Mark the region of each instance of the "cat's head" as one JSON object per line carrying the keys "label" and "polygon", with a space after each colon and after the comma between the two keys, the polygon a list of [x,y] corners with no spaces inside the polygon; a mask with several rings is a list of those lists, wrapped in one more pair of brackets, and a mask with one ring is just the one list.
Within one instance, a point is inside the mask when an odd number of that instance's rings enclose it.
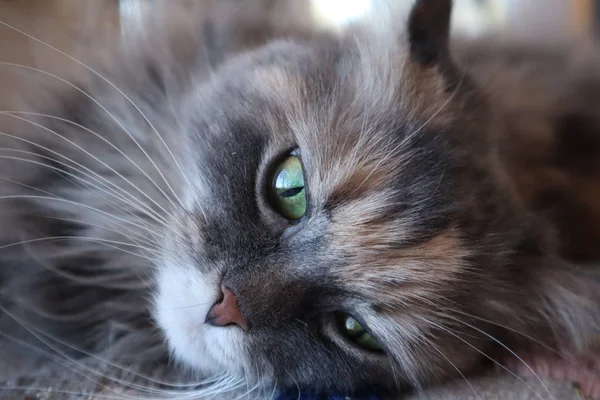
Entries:
{"label": "cat's head", "polygon": [[[537,221],[521,206],[494,150],[498,125],[485,97],[477,91],[468,74],[454,63],[447,44],[452,1],[419,0],[411,11],[406,31],[357,28],[339,37],[323,36],[317,40],[279,41],[235,58],[216,69],[209,79],[190,89],[180,111],[179,125],[188,135],[188,151],[180,169],[188,178],[180,193],[187,209],[170,222],[172,233],[166,233],[157,281],[155,315],[175,356],[196,369],[216,372],[225,370],[273,384],[351,390],[368,384],[390,387],[428,383],[470,370],[501,334],[497,324],[528,332],[535,327],[545,333],[545,317],[556,318],[556,331],[575,329],[584,322],[568,317],[569,311],[586,312],[586,281],[577,278],[578,271],[559,268],[547,253],[553,251]],[[598,329],[597,311],[587,328]]]}

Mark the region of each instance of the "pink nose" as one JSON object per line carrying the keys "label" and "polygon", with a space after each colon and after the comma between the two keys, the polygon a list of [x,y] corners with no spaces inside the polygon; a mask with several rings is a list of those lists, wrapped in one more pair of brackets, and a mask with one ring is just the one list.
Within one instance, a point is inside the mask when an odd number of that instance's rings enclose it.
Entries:
{"label": "pink nose", "polygon": [[237,298],[234,292],[225,287],[222,287],[222,292],[223,296],[221,300],[213,305],[209,311],[206,318],[205,323],[209,324],[213,326],[222,327],[235,324],[242,328],[244,331],[248,331],[249,327],[248,321],[239,308],[237,302]]}

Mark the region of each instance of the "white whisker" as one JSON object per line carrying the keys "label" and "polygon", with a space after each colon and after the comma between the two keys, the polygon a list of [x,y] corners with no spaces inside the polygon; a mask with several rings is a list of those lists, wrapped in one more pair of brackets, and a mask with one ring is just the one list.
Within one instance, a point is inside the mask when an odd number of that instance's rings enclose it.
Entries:
{"label": "white whisker", "polygon": [[525,361],[506,345],[491,335],[484,331],[470,324],[455,317],[449,316],[448,317],[484,335],[492,340],[498,344],[509,352],[521,362],[540,382],[544,388],[548,393],[553,400],[554,398],[550,391],[543,381],[538,375]]}
{"label": "white whisker", "polygon": [[77,206],[81,207],[100,214],[139,228],[149,232],[150,233],[156,233],[146,227],[132,222],[106,212],[97,208],[83,204],[79,202],[73,201],[67,199],[59,198],[48,196],[24,195],[8,195],[4,196],[0,196],[0,200],[5,199],[25,199],[42,200],[46,200],[60,202]]}
{"label": "white whisker", "polygon": [[[55,51],[82,66],[100,78],[112,87],[128,101],[139,113],[149,125],[164,146],[167,151],[170,155],[190,189],[192,189],[191,185],[176,158],[160,134],[139,107],[120,89],[113,83],[94,69],[72,56],[41,40],[5,22],[0,21],[1,24],[49,48]],[[146,154],[149,160],[154,166],[180,204],[183,206],[183,204],[160,171],[156,166],[150,157]],[[141,146],[138,143],[138,147],[145,153]],[[125,132],[129,134],[126,130],[122,127]],[[133,137],[129,135],[134,141]]]}
{"label": "white whisker", "polygon": [[473,318],[502,328],[515,333],[521,336],[530,340],[534,343],[539,345],[566,360],[571,359],[567,355],[560,352],[547,345],[539,340],[536,339],[531,336],[517,330],[509,327],[505,325],[500,324],[484,318],[478,317],[474,315],[457,310],[453,309],[452,312],[462,314],[470,318]]}
{"label": "white whisker", "polygon": [[[67,361],[81,369],[101,377],[125,386],[140,390],[150,390],[146,387],[102,374],[87,366],[64,354],[47,340],[42,337],[43,336],[61,345],[72,349],[112,367],[134,376],[145,380],[153,384],[164,386],[169,386],[175,389],[180,389],[193,388],[222,380],[218,376],[210,379],[184,384],[175,384],[154,379],[144,375],[139,374],[91,354],[76,348],[63,341],[61,341],[31,326],[0,306],[0,310],[14,320],[47,347],[56,353],[61,355],[62,359],[55,355],[49,353],[19,339],[1,332],[0,335],[15,341],[22,345],[44,354],[60,362]],[[181,394],[181,390],[171,390],[159,389],[151,389],[157,393]]]}
{"label": "white whisker", "polygon": [[[104,229],[118,234],[135,241],[141,241],[158,249],[158,243],[154,242],[150,242],[144,238],[137,232],[127,226],[113,222],[110,224],[115,225],[132,233],[135,237],[105,226],[81,220],[46,216],[38,214],[31,214],[35,216],[48,219],[60,220],[79,223]],[[0,180],[4,180],[30,189],[34,191],[42,193],[57,199],[64,199],[62,197],[50,192],[7,178],[0,176]],[[22,161],[28,161],[27,159]],[[126,210],[120,210],[124,212]],[[102,216],[100,217],[104,218],[106,217]]]}
{"label": "white whisker", "polygon": [[[108,169],[121,179],[131,186],[170,217],[177,221],[173,216],[168,213],[164,208],[132,182],[106,163],[69,139],[55,131],[28,119],[20,117],[10,112],[0,111],[0,113],[20,120],[31,124],[52,134],[65,141],[79,150]],[[106,182],[110,182],[88,168],[72,160],[61,154],[39,145],[40,148],[58,155],[66,159],[79,167],[91,172],[105,180]],[[81,128],[94,135],[102,140],[125,157],[129,159],[126,155],[110,142],[98,134],[78,124]],[[140,204],[152,212],[155,212],[153,210],[119,187],[111,183],[114,186],[118,188]],[[138,167],[143,174],[153,183],[151,179]],[[26,141],[29,143],[34,143],[30,141]]]}
{"label": "white whisker", "polygon": [[46,241],[64,241],[75,240],[88,241],[109,246],[129,254],[152,261],[152,259],[146,256],[123,249],[115,246],[119,245],[136,248],[156,254],[160,254],[160,252],[146,247],[130,243],[106,239],[97,238],[82,236],[50,236],[48,237],[36,238],[23,240],[7,244],[0,246],[0,250],[1,250],[22,245]]}
{"label": "white whisker", "polygon": [[[543,398],[534,388],[521,378],[506,367],[481,350],[475,346],[443,326],[432,321],[426,318],[420,318],[425,322],[447,333],[456,338],[467,345],[506,371],[526,386],[530,390],[539,398],[543,400]],[[551,393],[548,391],[549,395]]]}
{"label": "white whisker", "polygon": [[128,239],[137,244],[143,243],[145,245],[150,249],[152,249],[158,252],[162,252],[164,250],[155,242],[151,242],[142,237],[134,231],[127,227],[120,224],[115,224],[121,228],[132,232],[137,236],[133,236],[125,234],[121,231],[98,224],[93,223],[78,219],[66,218],[62,218],[37,214],[31,214],[34,216],[41,218],[60,221],[71,222],[84,225],[96,227],[110,232],[116,233]]}
{"label": "white whisker", "polygon": [[476,392],[474,388],[470,382],[466,377],[462,371],[446,356],[437,345],[430,340],[426,340],[427,344],[428,344],[429,348],[432,348],[446,360],[460,375],[465,381],[473,393],[475,397],[475,398],[479,399],[479,397]]}
{"label": "white whisker", "polygon": [[[142,400],[141,398],[119,393],[114,389],[101,383],[100,380],[94,379],[79,371],[83,370],[96,376],[102,379],[107,379],[113,381],[126,387],[130,387],[136,389],[145,389],[142,385],[137,388],[128,382],[111,378],[92,369],[67,357],[63,359],[57,355],[52,354],[47,351],[42,350],[13,336],[0,332],[0,335],[21,345],[39,353],[65,367],[86,380],[91,381],[95,386],[124,397],[102,397],[105,398],[114,398],[122,400],[127,399],[133,400],[138,399]],[[32,332],[29,332],[52,350],[60,354],[59,350],[48,344]],[[79,394],[76,392],[58,391],[52,390],[55,393],[64,393]],[[25,329],[29,331],[28,326],[16,320],[14,320],[18,323]],[[28,387],[26,390],[35,390],[35,388]],[[0,306],[0,311],[6,312]]]}
{"label": "white whisker", "polygon": [[[72,83],[56,75],[40,69],[21,64],[5,62],[0,61],[0,65],[21,68],[46,75],[63,82],[84,95],[97,105],[113,119],[116,124],[126,133],[148,159],[165,182],[175,197],[179,202],[179,206],[183,207],[183,204],[178,197],[152,159],[136,140],[132,134],[101,104],[89,94]],[[148,177],[150,181],[173,206],[178,207],[173,201],[154,180]],[[1,20],[0,24],[4,24]]]}
{"label": "white whisker", "polygon": [[[25,392],[35,391],[39,392],[37,398],[42,398],[40,394],[45,393],[53,393],[66,395],[83,396],[89,395],[89,393],[73,391],[61,390],[54,390],[48,391],[48,388],[39,388],[28,386],[0,386],[0,390],[14,391]],[[120,397],[109,395],[98,394],[94,394],[93,398],[103,399],[118,400],[124,400],[124,397]],[[146,398],[132,398],[139,400],[149,400]]]}
{"label": "white whisker", "polygon": [[[71,169],[86,177],[95,181],[107,189],[104,189],[66,170],[34,160],[19,157],[9,156],[0,156],[0,158],[9,159],[34,164],[46,168],[64,175],[67,175],[87,184],[98,190],[103,192],[127,204],[151,218],[163,226],[167,226],[166,221],[158,214],[152,210],[155,215],[149,214],[138,206],[130,201],[124,198],[107,185],[89,174],[81,170],[56,159],[29,151],[9,148],[0,148],[0,150],[23,154],[31,155],[56,163],[69,169]],[[94,174],[108,183],[127,194],[128,193],[98,174],[90,170]],[[57,153],[60,156],[77,165],[77,163],[64,156]],[[0,132],[0,135],[12,137],[12,135],[5,134],[4,132]],[[89,169],[83,166],[80,166],[85,169]]]}

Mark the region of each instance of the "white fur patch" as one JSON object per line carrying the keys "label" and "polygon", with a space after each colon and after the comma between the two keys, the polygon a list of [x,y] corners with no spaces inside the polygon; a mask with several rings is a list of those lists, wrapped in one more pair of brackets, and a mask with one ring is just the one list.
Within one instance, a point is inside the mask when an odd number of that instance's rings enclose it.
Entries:
{"label": "white fur patch", "polygon": [[164,332],[169,346],[175,357],[194,369],[205,374],[214,374],[226,371],[241,371],[246,363],[243,348],[243,334],[235,327],[215,327],[203,323],[210,308],[216,301],[219,295],[218,282],[214,277],[205,275],[193,267],[181,266],[168,261],[161,269],[157,278],[158,286],[158,292],[155,298],[155,309],[154,316],[157,322]]}

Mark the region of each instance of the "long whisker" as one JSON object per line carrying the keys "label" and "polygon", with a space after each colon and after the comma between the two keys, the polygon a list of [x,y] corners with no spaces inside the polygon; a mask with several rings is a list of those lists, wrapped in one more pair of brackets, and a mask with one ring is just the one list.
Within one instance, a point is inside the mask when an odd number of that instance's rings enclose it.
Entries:
{"label": "long whisker", "polygon": [[[7,244],[0,246],[0,250],[1,250],[22,245],[46,241],[62,241],[75,240],[88,241],[96,243],[110,245],[114,246],[118,245],[136,248],[156,254],[160,254],[159,251],[135,244],[112,240],[82,236],[50,236],[48,237],[36,238],[23,240]],[[118,247],[113,247],[126,253],[153,261],[150,258]]]}
{"label": "long whisker", "polygon": [[82,203],[62,198],[58,198],[50,196],[23,195],[7,195],[5,196],[0,196],[0,200],[5,199],[23,199],[46,200],[60,202],[81,207],[119,221],[135,226],[148,232],[152,234],[158,234],[155,232],[146,227],[124,219],[106,212],[97,208],[83,204]]}
{"label": "long whisker", "polygon": [[172,310],[178,310],[185,309],[194,308],[202,306],[206,306],[207,305],[215,303],[211,301],[212,302],[198,303],[192,305],[176,307],[172,308]]}
{"label": "long whisker", "polygon": [[[119,393],[115,389],[100,383],[100,381],[87,376],[83,371],[90,373],[104,380],[108,380],[128,388],[138,390],[140,394],[146,392],[151,394],[176,396],[184,394],[181,390],[186,388],[190,388],[210,384],[214,382],[218,382],[222,379],[217,377],[192,384],[172,385],[157,381],[152,383],[166,386],[170,385],[177,389],[173,390],[169,390],[157,388],[149,388],[145,386],[117,378],[106,375],[75,360],[60,353],[60,351],[43,339],[27,328],[31,328],[24,323],[17,321],[22,326],[45,345],[62,356],[56,355],[38,348],[24,341],[7,334],[0,332],[0,336],[2,336],[17,343],[22,346],[29,348],[59,363],[70,370],[95,384],[96,386],[113,393],[125,396],[118,399],[133,399],[148,400],[147,396],[143,398]],[[94,397],[99,396],[95,392]]]}
{"label": "long whisker", "polygon": [[[61,345],[69,348],[101,362],[107,365],[157,385],[171,387],[175,389],[180,389],[191,388],[212,383],[221,379],[217,376],[213,378],[205,380],[182,384],[176,384],[154,379],[150,377],[136,373],[133,371],[98,357],[91,353],[86,352],[54,337],[28,324],[7,310],[0,306],[0,310],[12,319],[19,324],[42,343],[57,354],[61,354],[64,359],[76,365],[80,368],[101,376],[93,369],[80,363],[74,359],[65,355],[58,349],[48,341],[45,337]],[[120,379],[103,375],[103,377],[110,379],[115,382],[139,389],[146,390],[145,387],[124,381]],[[41,352],[48,353],[30,344],[23,342],[22,344]],[[162,393],[171,393],[176,394],[176,391],[167,391],[161,390]],[[0,332],[1,336],[10,337],[10,335]],[[20,339],[14,338],[15,341],[22,342]]]}
{"label": "long whisker", "polygon": [[[543,398],[534,388],[521,378],[509,369],[487,354],[479,349],[475,346],[443,326],[434,322],[429,319],[425,318],[420,318],[425,322],[447,333],[456,338],[482,355],[493,362],[506,371],[526,386],[530,390],[539,398],[543,400]],[[547,387],[544,385],[549,394],[552,396]],[[543,384],[540,378],[540,382]]]}
{"label": "long whisker", "polygon": [[[139,233],[124,225],[112,222],[115,225],[132,233],[136,237],[125,234],[121,231],[97,224],[81,220],[48,216],[37,214],[31,214],[34,216],[42,218],[58,220],[83,224],[100,228],[116,233],[136,242],[142,242],[157,249],[159,248],[157,242],[151,242],[141,236]],[[27,188],[37,192],[39,192],[57,199],[62,199],[62,197],[50,192],[4,177],[0,176],[0,180],[4,180]]]}
{"label": "long whisker", "polygon": [[[0,310],[6,314],[22,326],[45,345],[50,349],[61,355],[63,359],[74,364],[78,364],[76,360],[69,357],[63,354],[46,340],[39,335],[41,335],[57,343],[62,346],[66,347],[85,355],[123,372],[157,385],[171,387],[175,389],[181,389],[192,388],[212,383],[221,379],[219,376],[209,379],[191,383],[179,384],[158,380],[145,375],[139,374],[133,371],[103,359],[91,353],[86,352],[71,345],[55,338],[34,327],[29,325],[4,309],[0,306]],[[50,357],[56,357],[55,360],[60,361],[61,359],[57,356],[50,353],[24,341],[1,332],[0,335],[8,338],[20,344]],[[129,383],[120,380],[109,376],[103,375],[102,377],[115,381],[115,382],[128,385]],[[95,374],[100,375],[91,368],[83,365],[81,369],[85,369]],[[164,389],[156,389],[156,390],[164,393]],[[146,389],[140,385],[139,389]]]}
{"label": "long whisker", "polygon": [[150,249],[152,249],[159,252],[164,250],[155,242],[151,242],[142,237],[134,231],[127,227],[117,223],[117,226],[123,229],[133,232],[137,236],[133,236],[125,234],[122,231],[98,224],[93,223],[78,219],[68,218],[63,218],[44,215],[38,214],[30,214],[32,215],[41,218],[60,221],[71,222],[84,225],[96,227],[110,232],[116,233],[128,239],[137,244],[142,243]]}
{"label": "long whisker", "polygon": [[509,327],[484,318],[479,317],[459,310],[453,309],[451,312],[461,314],[467,317],[476,319],[502,328],[515,333],[519,335],[532,341],[532,342],[541,346],[564,359],[568,360],[570,357],[556,350],[537,339],[518,330]]}
{"label": "long whisker", "polygon": [[430,340],[427,340],[429,347],[436,351],[439,354],[456,370],[465,381],[473,393],[476,398],[479,399],[479,397],[476,392],[474,388],[470,382],[459,368],[445,355],[437,345]]}
{"label": "long whisker", "polygon": [[[97,105],[112,118],[115,122],[130,138],[148,159],[157,171],[172,192],[174,196],[179,203],[180,207],[183,207],[183,204],[152,159],[136,140],[132,134],[119,122],[117,118],[112,115],[108,110],[89,94],[72,83],[66,80],[48,72],[40,69],[21,64],[5,62],[0,61],[0,65],[12,67],[16,67],[46,75],[63,82],[84,95]],[[150,181],[174,207],[178,207],[173,201],[154,180],[148,177]],[[1,20],[0,24],[4,24]]]}
{"label": "long whisker", "polygon": [[452,319],[484,335],[492,340],[508,351],[522,363],[523,363],[528,370],[538,379],[544,388],[553,399],[554,398],[550,391],[543,381],[538,375],[525,361],[506,345],[491,335],[484,331],[470,324],[455,317],[448,315],[447,317]]}
{"label": "long whisker", "polygon": [[[173,218],[166,210],[137,186],[109,165],[69,139],[55,131],[28,119],[20,117],[10,112],[0,111],[0,114],[7,115],[38,127],[60,138],[101,164],[112,172],[117,176],[135,189],[141,194],[165,213]],[[93,173],[108,182],[110,182],[88,168],[59,153],[58,153],[38,144],[38,147],[42,148],[46,151],[56,154],[78,166]],[[117,151],[121,153],[124,157],[128,158],[124,153],[111,143],[100,135],[78,124],[75,124],[85,130],[93,134],[108,144]],[[132,195],[115,185],[111,183],[114,186],[118,188],[140,204],[152,212],[154,211],[142,203]],[[33,145],[33,142],[26,140],[22,140]],[[146,177],[148,176],[144,173]]]}
{"label": "long whisker", "polygon": [[[67,170],[43,163],[35,160],[11,156],[0,156],[1,158],[14,160],[38,165],[56,172],[72,177],[93,187],[131,206],[135,209],[143,213],[157,222],[162,225],[168,227],[165,219],[151,209],[150,211],[155,215],[149,214],[131,201],[124,198],[113,189],[93,176],[81,170],[56,159],[29,151],[9,148],[0,148],[0,150],[30,155],[50,161],[65,167],[71,169],[103,186],[104,188],[98,186],[83,178],[72,173]],[[100,175],[90,170],[91,172],[118,189],[127,194],[127,192],[117,186],[104,178]],[[12,137],[13,136],[0,132],[0,135]],[[72,162],[69,158],[58,154],[62,157]],[[90,169],[83,166],[80,166],[85,169]],[[78,165],[75,161],[74,164]]]}
{"label": "long whisker", "polygon": [[[143,386],[134,384],[121,380],[111,378],[67,357],[65,360],[47,351],[42,350],[13,336],[0,332],[0,336],[4,337],[23,346],[33,350],[60,364],[85,379],[92,382],[95,386],[124,397],[114,397],[122,400],[125,399],[143,399],[136,397],[119,393],[115,389],[103,384],[98,380],[94,379],[79,370],[86,371],[103,379],[111,380],[126,387],[141,390],[146,390]],[[17,322],[44,344],[54,351],[60,354],[59,350],[50,345],[29,330],[27,325],[17,320],[14,320]],[[63,391],[52,391],[56,393],[70,393]],[[0,307],[0,311],[6,312]],[[32,388],[28,388],[30,391]]]}
{"label": "long whisker", "polygon": [[[47,388],[39,388],[28,386],[0,386],[0,390],[25,392],[32,391],[32,390],[41,393],[53,393],[65,395],[82,396],[86,395],[88,393],[82,392],[63,390],[52,390],[49,392]],[[94,394],[92,398],[115,400],[124,400],[124,398],[115,396],[99,394]],[[133,398],[139,400],[149,400],[146,398]],[[35,398],[42,398],[41,396]]]}
{"label": "long whisker", "polygon": [[[94,69],[72,56],[29,34],[5,22],[0,21],[1,24],[22,34],[31,39],[55,51],[82,66],[97,76],[111,86],[129,102],[139,113],[150,126],[172,158],[174,162],[188,186],[191,190],[192,187],[176,158],[158,131],[141,110],[126,94],[113,83]],[[150,161],[154,166],[181,205],[184,205],[178,198],[176,194],[170,186],[168,182],[156,166],[148,155],[146,155]],[[145,153],[138,143],[138,147]],[[126,133],[128,132],[122,127]],[[134,141],[133,137],[129,135]]]}
{"label": "long whisker", "polygon": [[[116,211],[132,218],[150,229],[154,228],[150,221],[147,221],[141,216],[134,213],[135,210],[141,211],[134,206],[132,211],[114,201],[111,197],[112,196],[104,197],[98,194],[93,191],[89,192],[89,184],[86,186],[87,181],[78,177],[78,182],[70,178],[63,172],[62,172],[61,178],[67,181],[84,192],[88,191],[88,195],[90,195],[100,203],[104,203],[109,207]],[[130,228],[113,221],[108,221],[110,226],[117,226],[129,231],[138,237],[142,237],[141,233],[137,232]],[[157,234],[150,234],[153,244],[158,245],[156,240]],[[108,219],[104,216],[98,215],[104,222]],[[86,221],[79,221],[83,224],[93,225]],[[160,224],[162,223],[160,222],[150,216],[149,217]],[[41,192],[47,194],[48,192],[38,189]],[[171,231],[172,231],[171,226],[165,226]],[[74,168],[75,171],[80,173],[82,172]],[[58,174],[59,174],[59,171],[52,171]],[[147,214],[142,211],[145,216],[149,216]],[[55,196],[59,198],[64,198],[60,196]],[[35,190],[38,188],[33,188],[31,189]],[[101,188],[100,191],[104,192]],[[52,192],[51,195],[55,195]],[[126,204],[130,204],[127,201]],[[47,215],[46,218],[50,218]],[[173,232],[177,234],[179,232]]]}

